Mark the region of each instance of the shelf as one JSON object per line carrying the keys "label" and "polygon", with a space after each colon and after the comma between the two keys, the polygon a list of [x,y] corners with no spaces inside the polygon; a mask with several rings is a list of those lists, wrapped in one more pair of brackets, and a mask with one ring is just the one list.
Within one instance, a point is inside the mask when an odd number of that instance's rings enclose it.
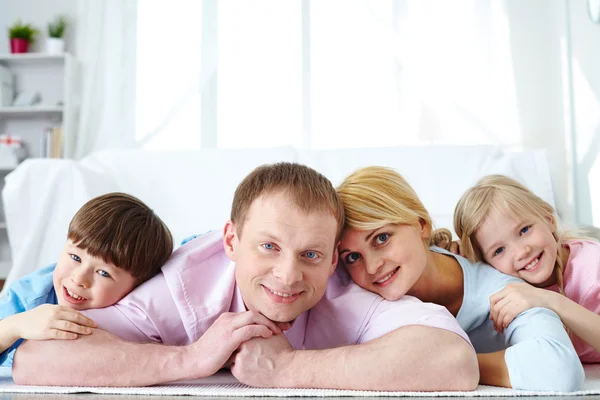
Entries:
{"label": "shelf", "polygon": [[30,106],[28,107],[0,107],[0,116],[16,116],[38,114],[63,114],[63,106]]}
{"label": "shelf", "polygon": [[64,62],[67,57],[71,57],[69,53],[55,54],[48,54],[39,52],[37,53],[7,54],[0,55],[0,64],[10,64],[33,63],[51,63]]}

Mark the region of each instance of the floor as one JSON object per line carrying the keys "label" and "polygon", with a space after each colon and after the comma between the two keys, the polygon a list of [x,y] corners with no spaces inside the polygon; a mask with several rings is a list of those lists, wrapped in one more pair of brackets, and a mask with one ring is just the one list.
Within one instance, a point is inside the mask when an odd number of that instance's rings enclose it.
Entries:
{"label": "floor", "polygon": [[[299,398],[282,397],[278,398],[274,397],[211,397],[189,396],[157,396],[135,395],[109,395],[87,394],[71,394],[67,395],[63,394],[12,394],[6,393],[0,395],[0,400],[7,400],[11,399],[18,400],[57,400],[61,399],[74,400],[184,400],[193,398],[209,400],[215,399],[224,400],[269,400],[284,399],[288,400],[293,399],[308,399],[307,397]],[[554,397],[550,396],[541,396],[539,397],[521,397],[521,399],[544,400],[583,400],[590,399],[599,400],[600,396],[558,396]],[[460,400],[479,400],[483,399],[488,400],[508,400],[512,397],[461,397]],[[328,396],[327,400],[347,400],[351,398],[343,397],[337,398]],[[419,397],[418,400],[427,400],[440,399],[440,397]]]}

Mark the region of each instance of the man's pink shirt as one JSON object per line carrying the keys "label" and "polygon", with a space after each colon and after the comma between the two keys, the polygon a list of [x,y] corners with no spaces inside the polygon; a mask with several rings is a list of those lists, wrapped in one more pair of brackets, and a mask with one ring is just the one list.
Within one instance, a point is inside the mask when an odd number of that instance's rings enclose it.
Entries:
{"label": "man's pink shirt", "polygon": [[[84,312],[98,323],[99,327],[127,340],[139,342],[160,342],[172,345],[185,345],[197,341],[223,312],[246,312],[243,299],[235,281],[235,263],[229,260],[225,253],[220,232],[213,232],[190,241],[176,250],[158,275],[137,288],[114,306]],[[310,310],[300,315],[285,334],[294,349],[320,349],[367,342],[401,327],[409,325],[422,325],[447,330],[455,333],[470,343],[469,339],[456,320],[444,307],[430,303],[424,303],[414,297],[406,296],[397,301],[391,302],[361,288],[352,282],[343,268],[338,268],[329,280],[325,296]]]}

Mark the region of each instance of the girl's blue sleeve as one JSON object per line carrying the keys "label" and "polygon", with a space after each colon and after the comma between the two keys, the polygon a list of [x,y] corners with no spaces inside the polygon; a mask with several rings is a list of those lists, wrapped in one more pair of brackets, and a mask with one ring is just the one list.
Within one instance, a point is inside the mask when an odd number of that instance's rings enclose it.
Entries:
{"label": "girl's blue sleeve", "polygon": [[544,308],[533,308],[520,314],[508,327],[505,331],[507,349],[505,355],[505,360],[508,368],[511,384],[515,389],[538,390],[565,392],[581,390],[585,376],[583,367],[569,337],[564,328],[562,322],[556,313]]}

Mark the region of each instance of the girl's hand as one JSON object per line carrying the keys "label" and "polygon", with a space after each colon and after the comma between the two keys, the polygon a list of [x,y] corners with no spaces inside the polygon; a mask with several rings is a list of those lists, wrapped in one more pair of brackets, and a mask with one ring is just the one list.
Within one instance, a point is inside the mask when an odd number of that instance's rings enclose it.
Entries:
{"label": "girl's hand", "polygon": [[461,241],[459,240],[455,240],[457,241],[452,241],[448,247],[447,250],[454,254],[461,255],[459,256],[464,256],[463,250],[461,246]]}
{"label": "girl's hand", "polygon": [[526,283],[507,284],[504,289],[490,297],[490,318],[494,323],[494,328],[498,333],[502,333],[505,328],[521,313],[529,309],[536,307],[548,307],[549,291],[532,286]]}
{"label": "girl's hand", "polygon": [[25,312],[14,315],[13,325],[18,333],[17,336],[24,339],[43,340],[52,339],[77,339],[79,335],[87,335],[91,333],[93,328],[97,327],[96,323],[79,312],[70,308],[64,306],[48,304],[44,304]]}

